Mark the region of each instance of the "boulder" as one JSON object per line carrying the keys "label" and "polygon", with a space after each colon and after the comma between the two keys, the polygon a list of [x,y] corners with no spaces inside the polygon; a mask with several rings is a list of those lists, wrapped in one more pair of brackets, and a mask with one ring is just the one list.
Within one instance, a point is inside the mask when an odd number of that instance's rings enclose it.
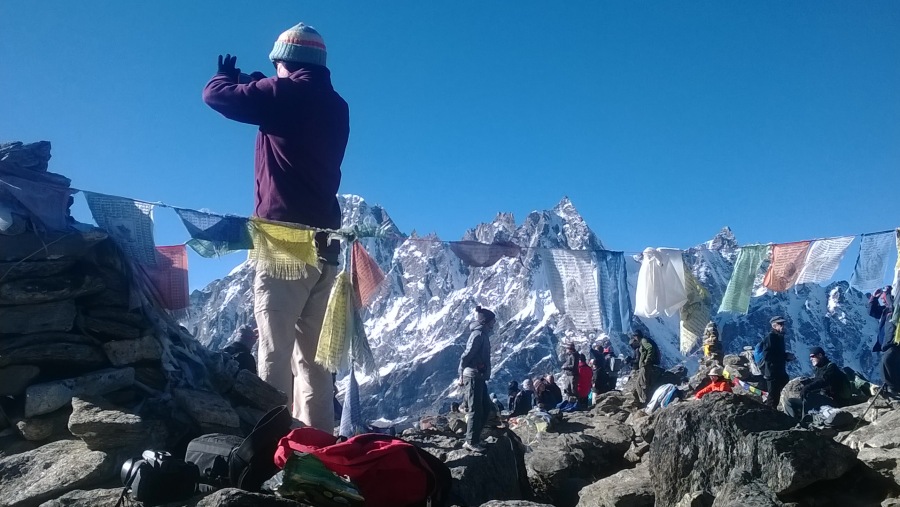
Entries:
{"label": "boulder", "polygon": [[24,334],[39,333],[51,331],[69,331],[73,326],[76,315],[76,306],[72,300],[49,303],[29,305],[0,306],[0,334]]}
{"label": "boulder", "polygon": [[573,505],[578,502],[575,494],[581,487],[621,469],[624,464],[624,456],[631,445],[634,433],[629,426],[603,416],[592,417],[588,414],[578,412],[564,415],[564,420],[554,426],[553,431],[543,434],[539,441],[531,444],[531,451],[524,456],[531,486],[538,500],[559,505]]}
{"label": "boulder", "polygon": [[103,452],[89,450],[83,442],[75,440],[63,440],[44,445],[36,449],[0,459],[0,484],[4,484],[0,491],[0,505],[8,507],[24,507],[35,506],[75,489],[91,488],[102,484],[113,477],[117,471],[112,457]]}
{"label": "boulder", "polygon": [[75,259],[67,259],[17,262],[0,262],[0,273],[3,273],[3,277],[5,281],[19,280],[25,278],[36,278],[54,276],[66,271],[75,265]]}
{"label": "boulder", "polygon": [[240,418],[230,404],[223,398],[217,394],[205,391],[186,389],[173,389],[173,395],[179,407],[187,413],[194,421],[200,425],[202,431],[206,433],[213,432],[233,432],[240,427]]}
{"label": "boulder", "polygon": [[28,278],[7,282],[0,284],[0,305],[25,305],[67,300],[98,293],[104,290],[105,286],[101,278],[74,273],[38,278]]}
{"label": "boulder", "polygon": [[855,405],[844,407],[842,409],[852,414],[859,421],[863,423],[871,423],[888,414],[900,409],[900,402],[894,399],[890,399],[880,396]]}
{"label": "boulder", "polygon": [[651,476],[647,465],[642,465],[632,469],[625,469],[585,487],[578,494],[580,499],[576,507],[654,507],[655,499]]}
{"label": "boulder", "polygon": [[495,500],[484,503],[479,507],[554,507],[550,504],[538,503],[522,500]]}
{"label": "boulder", "polygon": [[71,434],[83,440],[91,450],[103,450],[128,447],[135,448],[153,448],[165,442],[166,432],[165,425],[160,421],[146,420],[139,415],[113,406],[104,400],[96,397],[74,397],[72,401],[72,412],[68,420],[68,428]]}
{"label": "boulder", "polygon": [[217,491],[196,503],[196,507],[299,507],[303,504],[291,500],[270,495],[249,492],[237,489],[229,488]]}
{"label": "boulder", "polygon": [[266,412],[275,407],[286,404],[288,400],[287,395],[261,379],[256,375],[247,370],[240,370],[238,373],[231,391],[228,395],[237,400],[237,401]]}
{"label": "boulder", "polygon": [[117,322],[138,328],[144,328],[149,324],[144,316],[136,311],[132,311],[113,306],[95,306],[84,310],[86,315],[90,317],[104,320]]}
{"label": "boulder", "polygon": [[657,498],[664,505],[674,504],[689,492],[704,491],[718,495],[727,482],[729,472],[748,473],[779,495],[796,491],[819,481],[836,479],[857,464],[853,451],[827,438],[808,431],[790,430],[796,422],[784,414],[774,411],[750,398],[729,393],[713,393],[699,400],[676,404],[659,412],[654,439],[651,444],[649,461]]}
{"label": "boulder", "polygon": [[626,453],[624,457],[627,461],[633,464],[637,464],[641,462],[646,454],[650,448],[650,444],[646,442],[633,442],[632,445]]}
{"label": "boulder", "polygon": [[51,413],[18,420],[16,426],[19,432],[25,440],[36,442],[42,442],[50,439],[71,438],[66,426],[70,411],[68,406]]}
{"label": "boulder", "polygon": [[71,491],[55,499],[43,503],[39,507],[115,507],[122,492],[122,488],[109,488],[107,489],[81,490]]}
{"label": "boulder", "polygon": [[788,399],[797,398],[801,398],[800,394],[803,386],[803,382],[808,379],[800,377],[789,380],[785,387],[782,391],[778,407],[783,412]]}
{"label": "boulder", "polygon": [[89,370],[107,365],[107,359],[100,349],[94,345],[66,343],[52,343],[44,345],[38,344],[23,346],[0,353],[0,366],[31,364],[29,365],[63,365],[67,367],[76,367]]}
{"label": "boulder", "polygon": [[842,443],[854,449],[860,450],[867,447],[889,449],[900,448],[900,411],[895,411],[886,413],[866,426],[863,426],[845,436]]}
{"label": "boulder", "polygon": [[748,507],[780,507],[784,505],[766,485],[743,476],[746,474],[733,474],[732,479],[727,482],[712,503],[712,507],[731,507],[735,506]]}
{"label": "boulder", "polygon": [[40,384],[32,385],[26,389],[25,402],[25,416],[30,417],[51,412],[70,403],[73,397],[82,395],[97,396],[131,386],[134,381],[134,370],[130,368],[122,368],[120,369],[108,369],[91,373],[83,376]]}
{"label": "boulder", "polygon": [[858,453],[857,458],[869,467],[900,486],[900,449],[895,448],[889,449],[864,447]]}
{"label": "boulder", "polygon": [[32,450],[36,448],[38,444],[23,439],[18,432],[9,432],[5,431],[0,434],[0,459]]}
{"label": "boulder", "polygon": [[162,348],[158,340],[154,336],[146,335],[134,340],[117,340],[104,343],[102,347],[105,354],[113,366],[123,366],[145,361],[159,361],[162,355]]}
{"label": "boulder", "polygon": [[685,495],[674,507],[711,507],[714,500],[712,496],[705,492],[692,492]]}
{"label": "boulder", "polygon": [[0,368],[0,396],[16,396],[23,393],[27,387],[40,375],[40,369],[32,365],[14,365]]}
{"label": "boulder", "polygon": [[88,332],[92,335],[96,335],[105,340],[132,340],[137,339],[142,335],[142,330],[134,326],[117,321],[86,316],[83,316],[78,319],[79,326]]}
{"label": "boulder", "polygon": [[87,252],[99,242],[107,238],[107,234],[99,229],[92,229],[88,231],[76,232],[71,231],[45,232],[39,236],[33,232],[29,232],[12,236],[0,235],[0,260],[7,261],[16,261],[23,260],[36,261],[40,260],[77,257]]}

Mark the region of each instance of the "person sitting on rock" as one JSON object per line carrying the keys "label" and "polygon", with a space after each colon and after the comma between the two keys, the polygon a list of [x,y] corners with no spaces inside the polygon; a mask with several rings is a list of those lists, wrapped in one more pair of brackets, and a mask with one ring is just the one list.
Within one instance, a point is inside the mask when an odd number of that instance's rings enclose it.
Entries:
{"label": "person sitting on rock", "polygon": [[724,379],[724,369],[720,366],[714,366],[709,372],[710,383],[695,393],[695,399],[700,399],[707,394],[714,392],[732,392],[731,383]]}
{"label": "person sitting on rock", "polygon": [[703,348],[704,358],[707,362],[712,361],[722,365],[723,355],[723,348],[719,338],[719,332],[716,324],[711,320],[706,326],[704,333]]}
{"label": "person sitting on rock", "polygon": [[532,381],[529,379],[525,379],[522,384],[522,389],[515,398],[510,416],[521,416],[526,414],[534,407],[534,394]]}
{"label": "person sitting on rock", "polygon": [[252,347],[256,344],[258,337],[258,330],[249,325],[244,325],[237,329],[236,337],[221,351],[232,357],[238,364],[240,369],[247,370],[257,375],[257,362],[252,353]]}
{"label": "person sitting on rock", "polygon": [[582,405],[586,406],[593,385],[593,369],[587,364],[587,360],[585,354],[579,354],[579,366],[577,392],[577,396],[579,401]]}
{"label": "person sitting on rock", "polygon": [[785,413],[798,419],[802,418],[805,414],[812,410],[816,410],[826,405],[837,408],[845,406],[851,401],[851,387],[848,379],[840,367],[828,359],[822,347],[812,347],[810,351],[810,360],[814,368],[815,376],[813,380],[804,384],[800,394],[801,398],[790,398],[785,405]]}
{"label": "person sitting on rock", "polygon": [[552,408],[546,405],[547,382],[545,378],[538,376],[533,379],[533,383],[535,395],[535,400],[534,402],[536,406],[542,409],[547,409]]}
{"label": "person sitting on rock", "polygon": [[498,413],[502,413],[504,409],[504,405],[500,402],[495,393],[491,393],[490,397],[492,402],[494,403],[497,408]]}
{"label": "person sitting on rock", "polygon": [[547,374],[545,377],[546,381],[545,394],[545,399],[544,404],[548,409],[556,406],[563,400],[563,396],[560,387],[555,381],[555,376],[551,374]]}
{"label": "person sitting on rock", "polygon": [[562,371],[567,375],[567,382],[565,386],[564,393],[566,396],[573,397],[577,397],[578,376],[579,372],[578,365],[578,354],[574,343],[569,342],[566,347],[566,359],[562,367]]}
{"label": "person sitting on rock", "polygon": [[660,361],[659,352],[658,348],[654,341],[648,337],[640,330],[635,330],[629,343],[634,350],[637,361],[636,384],[634,392],[636,400],[641,404],[646,404],[650,397],[656,381],[656,371]]}
{"label": "person sitting on rock", "polygon": [[510,411],[514,409],[515,400],[520,391],[519,389],[518,382],[513,380],[508,383],[508,401],[507,405]]}

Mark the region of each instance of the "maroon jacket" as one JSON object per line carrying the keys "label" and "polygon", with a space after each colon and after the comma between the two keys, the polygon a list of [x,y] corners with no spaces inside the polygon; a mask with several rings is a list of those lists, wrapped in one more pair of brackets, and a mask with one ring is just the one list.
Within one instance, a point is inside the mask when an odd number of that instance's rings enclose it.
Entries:
{"label": "maroon jacket", "polygon": [[[311,65],[293,73],[287,78],[271,77],[240,85],[228,75],[218,74],[209,81],[203,91],[203,99],[206,104],[229,119],[259,126],[255,154],[255,215],[266,219],[334,229],[341,227],[341,212],[336,196],[341,180],[341,166],[349,135],[349,112],[347,104],[333,88],[329,71],[326,67]],[[326,247],[324,233],[316,237],[320,256],[328,262],[336,263],[339,253],[338,242]]]}

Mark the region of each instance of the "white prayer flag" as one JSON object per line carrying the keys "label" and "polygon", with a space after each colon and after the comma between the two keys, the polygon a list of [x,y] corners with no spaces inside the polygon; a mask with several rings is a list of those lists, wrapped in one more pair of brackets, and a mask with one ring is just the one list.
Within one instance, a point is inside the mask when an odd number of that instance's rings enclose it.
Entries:
{"label": "white prayer flag", "polygon": [[569,316],[579,331],[601,330],[601,317],[597,276],[597,267],[594,261],[593,251],[559,250],[554,249],[542,254],[548,284],[554,303],[559,310]]}
{"label": "white prayer flag", "polygon": [[853,240],[855,236],[846,236],[846,237],[818,240],[812,242],[808,250],[805,262],[798,276],[796,283],[824,283],[832,278],[845,254],[847,249]]}

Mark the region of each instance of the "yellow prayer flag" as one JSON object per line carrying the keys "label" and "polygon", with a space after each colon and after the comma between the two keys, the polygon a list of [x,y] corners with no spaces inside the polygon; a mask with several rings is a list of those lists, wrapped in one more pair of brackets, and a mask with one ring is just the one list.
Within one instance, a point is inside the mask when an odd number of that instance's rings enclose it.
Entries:
{"label": "yellow prayer flag", "polygon": [[347,336],[348,332],[348,313],[350,306],[350,276],[345,269],[337,275],[329,297],[316,352],[315,361],[329,371],[336,372],[340,367],[348,350]]}
{"label": "yellow prayer flag", "polygon": [[317,266],[318,262],[317,250],[314,240],[316,232],[311,230],[297,229],[273,223],[255,217],[250,219],[251,225],[250,229],[254,247],[249,253],[248,258],[256,262],[256,269],[264,272],[276,278],[289,280],[302,278],[306,276],[306,265]]}

